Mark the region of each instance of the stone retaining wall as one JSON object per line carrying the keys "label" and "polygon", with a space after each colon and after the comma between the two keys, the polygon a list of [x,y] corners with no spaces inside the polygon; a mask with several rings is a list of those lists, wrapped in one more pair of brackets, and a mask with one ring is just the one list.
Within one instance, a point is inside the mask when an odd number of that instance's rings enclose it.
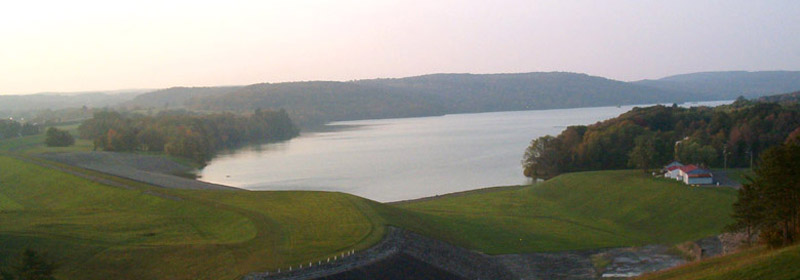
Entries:
{"label": "stone retaining wall", "polygon": [[291,272],[283,268],[280,273],[276,271],[270,272],[254,273],[246,276],[245,280],[271,280],[275,279],[288,280],[301,280],[322,278],[369,265],[398,254],[404,254],[442,270],[467,279],[494,279],[499,280],[512,279],[508,270],[492,260],[488,256],[440,241],[422,236],[399,228],[389,227],[386,235],[380,243],[366,250],[329,262],[312,262],[310,267],[306,265],[301,269],[296,265]]}
{"label": "stone retaining wall", "polygon": [[[378,263],[384,260],[390,261],[392,257],[409,257],[414,260],[462,279],[567,279],[572,280],[595,279],[603,277],[632,277],[648,272],[657,271],[685,263],[682,258],[669,252],[669,247],[662,245],[651,245],[638,247],[544,253],[514,254],[490,256],[394,227],[389,227],[383,240],[375,246],[363,251],[330,262],[314,263],[309,268],[307,262],[301,270],[296,265],[291,272],[283,268],[280,273],[273,272],[254,273],[243,278],[249,280],[265,280],[280,279],[285,280],[334,279],[342,277],[344,272],[374,272],[385,268],[385,263]],[[691,242],[698,254],[703,258],[725,253],[724,239],[715,236]],[[592,256],[601,256],[609,261],[607,266],[598,271],[592,261]],[[354,276],[346,279],[370,279],[369,275]],[[403,279],[398,276],[391,279]]]}

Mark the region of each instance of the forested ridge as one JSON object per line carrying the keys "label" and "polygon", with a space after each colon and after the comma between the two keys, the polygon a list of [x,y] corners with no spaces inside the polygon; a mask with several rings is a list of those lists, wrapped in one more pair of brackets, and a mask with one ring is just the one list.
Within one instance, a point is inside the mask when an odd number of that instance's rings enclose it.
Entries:
{"label": "forested ridge", "polygon": [[284,108],[293,120],[304,126],[312,126],[334,121],[365,119],[431,116],[447,114],[601,106],[612,106],[626,104],[642,104],[662,102],[680,102],[692,100],[690,94],[664,90],[583,74],[559,72],[504,74],[438,74],[396,79],[380,79],[339,82],[319,81],[256,84],[242,87],[196,88],[176,88],[145,94],[125,104],[126,108],[184,108],[189,110],[210,112],[227,111],[239,112],[262,108]]}
{"label": "forested ridge", "polygon": [[446,113],[443,105],[445,101],[439,98],[426,96],[419,92],[387,87],[381,87],[342,82],[293,82],[287,83],[249,85],[227,94],[190,99],[185,103],[188,108],[201,111],[231,111],[238,112],[260,108],[285,108],[293,120],[304,125],[316,125],[334,121],[361,119],[396,118],[441,115]]}
{"label": "forested ridge", "polygon": [[741,95],[751,97],[800,90],[800,72],[774,71],[770,72],[713,72],[678,75],[656,80],[625,82],[578,73],[556,72],[542,72],[499,74],[434,74],[403,78],[357,80],[344,82],[317,81],[256,84],[242,87],[174,88],[144,94],[125,104],[126,108],[184,109],[208,112],[228,111],[241,112],[261,108],[269,109],[284,108],[297,123],[304,126],[312,126],[334,121],[365,119],[429,116],[448,114],[625,105],[733,99]]}
{"label": "forested ridge", "polygon": [[522,162],[526,176],[547,178],[564,172],[588,170],[619,169],[634,167],[645,169],[660,167],[675,159],[688,164],[697,164],[708,167],[746,167],[766,149],[783,143],[786,139],[800,134],[800,106],[796,103],[786,103],[754,102],[741,98],[732,104],[713,108],[705,107],[682,108],[677,106],[656,106],[634,109],[615,118],[587,126],[570,126],[557,136],[544,136],[533,140],[525,152]]}
{"label": "forested ridge", "polygon": [[493,74],[434,74],[402,78],[365,79],[341,82],[331,81],[312,81],[273,83],[263,83],[241,86],[195,87],[176,87],[152,91],[134,90],[111,92],[96,92],[70,95],[50,93],[0,97],[0,116],[31,119],[40,114],[46,114],[48,119],[77,120],[73,111],[67,115],[59,109],[87,109],[110,108],[143,112],[182,109],[205,113],[222,112],[246,113],[258,108],[273,110],[284,109],[297,124],[304,126],[314,126],[334,121],[365,119],[429,116],[460,113],[528,110],[684,102],[691,101],[730,100],[742,95],[749,98],[800,90],[800,71],[763,71],[757,72],[731,71],[682,74],[654,80],[626,82],[579,73],[557,72],[544,72]]}
{"label": "forested ridge", "polygon": [[703,72],[674,75],[655,80],[646,80],[631,82],[635,84],[673,91],[686,92],[698,96],[702,96],[708,100],[732,100],[739,96],[743,96],[747,98],[756,98],[762,96],[796,91],[800,89],[800,71],[757,71],[753,72],[743,71],[719,71],[715,72]]}
{"label": "forested ridge", "polygon": [[230,113],[207,114],[207,115],[165,111],[155,116],[147,116],[132,114],[123,114],[112,111],[104,111],[95,113],[92,119],[84,121],[78,128],[81,138],[93,140],[95,148],[107,151],[136,151],[163,152],[167,154],[191,159],[199,163],[203,163],[211,158],[220,149],[237,147],[250,143],[262,143],[286,140],[298,135],[299,131],[285,111],[266,111],[258,109],[250,115],[237,115]]}
{"label": "forested ridge", "polygon": [[793,103],[800,102],[800,91],[796,91],[796,92],[774,95],[759,97],[758,101],[768,102],[789,103]]}

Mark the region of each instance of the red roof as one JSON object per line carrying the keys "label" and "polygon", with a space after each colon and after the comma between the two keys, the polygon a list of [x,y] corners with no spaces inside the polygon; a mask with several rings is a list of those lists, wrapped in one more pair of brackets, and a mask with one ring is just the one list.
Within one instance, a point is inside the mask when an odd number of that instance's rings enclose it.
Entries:
{"label": "red roof", "polygon": [[679,169],[684,172],[689,172],[698,168],[696,165],[686,165],[684,166],[680,166]]}
{"label": "red roof", "polygon": [[667,168],[668,171],[672,171],[680,168],[681,167],[683,166],[679,166],[675,165],[677,166],[671,166]]}

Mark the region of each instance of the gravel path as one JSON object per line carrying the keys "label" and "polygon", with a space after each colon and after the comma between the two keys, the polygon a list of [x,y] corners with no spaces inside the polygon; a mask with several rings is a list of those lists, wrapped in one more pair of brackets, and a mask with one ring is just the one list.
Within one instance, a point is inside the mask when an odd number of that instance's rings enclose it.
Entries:
{"label": "gravel path", "polygon": [[80,167],[117,176],[166,188],[181,189],[226,190],[243,190],[237,188],[198,181],[177,176],[173,174],[187,173],[193,169],[159,156],[144,155],[125,153],[103,152],[71,152],[69,153],[54,153],[41,155],[42,158]]}

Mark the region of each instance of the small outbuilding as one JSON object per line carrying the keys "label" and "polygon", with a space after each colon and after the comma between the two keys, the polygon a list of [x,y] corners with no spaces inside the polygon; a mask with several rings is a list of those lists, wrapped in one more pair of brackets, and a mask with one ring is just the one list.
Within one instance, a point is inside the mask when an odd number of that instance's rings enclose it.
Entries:
{"label": "small outbuilding", "polygon": [[704,185],[713,184],[713,175],[710,170],[705,169],[698,167],[694,165],[686,165],[678,168],[679,172],[678,173],[679,178],[677,179],[682,181],[686,184],[693,185]]}
{"label": "small outbuilding", "polygon": [[684,165],[677,161],[673,161],[673,162],[664,167],[664,177],[673,179],[680,180],[679,175],[679,168],[683,166],[685,166]]}

